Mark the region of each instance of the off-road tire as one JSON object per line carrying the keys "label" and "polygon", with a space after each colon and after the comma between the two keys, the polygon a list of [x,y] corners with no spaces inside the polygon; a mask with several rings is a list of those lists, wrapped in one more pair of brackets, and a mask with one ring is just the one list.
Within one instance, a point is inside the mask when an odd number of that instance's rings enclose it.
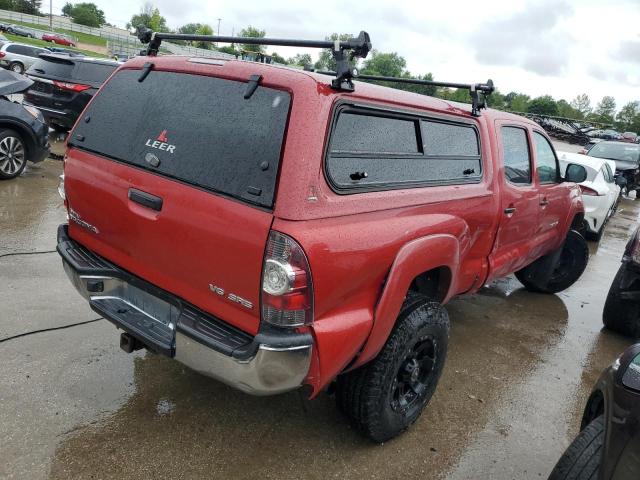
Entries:
{"label": "off-road tire", "polygon": [[606,328],[623,335],[636,339],[640,338],[640,305],[634,301],[621,299],[619,294],[620,284],[625,274],[626,267],[623,263],[620,267],[612,283],[604,306],[603,315],[603,323]]}
{"label": "off-road tire", "polygon": [[22,63],[18,62],[13,62],[9,64],[9,70],[10,70],[16,73],[23,74],[25,70],[24,66]]}
{"label": "off-road tire", "polygon": [[588,264],[589,252],[588,246],[583,236],[577,230],[570,230],[562,247],[562,251],[559,262],[548,280],[543,284],[536,280],[536,274],[538,269],[542,268],[545,257],[537,260],[528,266],[515,273],[516,278],[524,285],[527,290],[535,292],[552,294],[565,290],[575,283],[580,277]]}
{"label": "off-road tire", "polygon": [[[15,131],[8,129],[2,129],[0,132],[0,180],[8,180],[19,176],[24,170],[26,166],[28,156],[27,147],[22,137]],[[7,150],[11,143],[19,146],[22,152],[20,165],[17,164],[19,160],[15,158],[10,160],[3,152]],[[18,154],[18,150],[13,153]]]}
{"label": "off-road tire", "polygon": [[[355,428],[375,442],[382,443],[402,433],[416,421],[434,393],[444,365],[447,351],[449,331],[449,319],[446,311],[439,303],[431,301],[424,296],[412,292],[406,297],[395,326],[382,350],[374,360],[356,370],[338,376],[336,388],[336,399],[338,408],[346,414]],[[418,361],[410,358],[415,354],[415,349],[423,349],[428,347],[433,353],[433,359],[427,354],[423,357],[431,366],[430,370],[423,368],[419,372],[425,376],[420,394],[411,389],[406,390],[415,394],[414,400],[404,409],[394,395],[398,395],[400,375],[406,375],[407,362]]]}
{"label": "off-road tire", "polygon": [[597,480],[598,474],[602,459],[605,428],[604,420],[604,416],[599,416],[583,429],[566,450],[554,468],[547,480]]}

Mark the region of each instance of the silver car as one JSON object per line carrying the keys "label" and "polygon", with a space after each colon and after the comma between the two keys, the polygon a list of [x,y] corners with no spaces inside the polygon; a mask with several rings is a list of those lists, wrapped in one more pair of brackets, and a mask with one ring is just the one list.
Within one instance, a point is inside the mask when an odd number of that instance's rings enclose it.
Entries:
{"label": "silver car", "polygon": [[1,45],[0,48],[0,66],[21,74],[25,72],[30,67],[39,59],[39,54],[44,53],[50,53],[48,50],[34,46],[18,43],[9,42]]}

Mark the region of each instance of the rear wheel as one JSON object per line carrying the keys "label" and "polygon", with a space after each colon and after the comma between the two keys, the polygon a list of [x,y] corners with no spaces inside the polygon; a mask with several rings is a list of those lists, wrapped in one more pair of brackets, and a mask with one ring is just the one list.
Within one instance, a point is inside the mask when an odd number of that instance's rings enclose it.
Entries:
{"label": "rear wheel", "polygon": [[598,474],[602,459],[602,451],[604,440],[604,420],[603,416],[599,416],[583,429],[566,450],[554,468],[548,479],[549,480],[594,480],[598,478]]}
{"label": "rear wheel", "polygon": [[23,74],[24,72],[24,65],[19,62],[13,62],[9,65],[9,69],[14,72],[19,74]]}
{"label": "rear wheel", "polygon": [[346,414],[357,429],[375,442],[384,442],[400,434],[417,420],[434,392],[443,368],[447,351],[449,327],[448,315],[442,306],[421,295],[410,293],[404,303],[394,329],[382,350],[375,359],[357,370],[341,375],[337,382],[336,398],[339,408]]}
{"label": "rear wheel", "polygon": [[558,260],[551,274],[547,274],[551,257],[558,252],[554,252],[537,260],[528,266],[515,273],[517,279],[524,285],[527,290],[542,293],[556,293],[567,289],[579,279],[587,266],[589,254],[588,246],[583,236],[575,230],[570,230],[560,251]]}
{"label": "rear wheel", "polygon": [[19,134],[12,130],[2,130],[0,133],[0,179],[11,179],[16,177],[22,173],[26,165],[27,158],[26,155],[26,148],[24,142]]}

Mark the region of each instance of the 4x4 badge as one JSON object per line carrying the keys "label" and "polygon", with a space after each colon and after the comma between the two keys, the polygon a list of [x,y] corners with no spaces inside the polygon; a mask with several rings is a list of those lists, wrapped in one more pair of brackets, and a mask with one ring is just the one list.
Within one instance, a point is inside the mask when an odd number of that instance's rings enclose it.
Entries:
{"label": "4x4 badge", "polygon": [[149,147],[165,151],[169,153],[174,154],[176,146],[168,143],[169,141],[167,135],[167,130],[162,130],[155,141],[150,138],[148,138],[145,145]]}

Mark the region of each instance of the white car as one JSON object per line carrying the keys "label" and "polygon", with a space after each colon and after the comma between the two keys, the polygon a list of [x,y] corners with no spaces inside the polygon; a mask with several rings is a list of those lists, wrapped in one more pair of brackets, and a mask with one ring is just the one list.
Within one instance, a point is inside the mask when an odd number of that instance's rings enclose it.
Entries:
{"label": "white car", "polygon": [[579,184],[582,192],[585,210],[585,222],[587,235],[598,241],[603,234],[606,223],[617,207],[621,189],[616,183],[614,177],[615,167],[615,161],[568,152],[558,152],[559,161],[563,174],[568,164],[575,163],[584,166],[587,172],[587,179]]}

